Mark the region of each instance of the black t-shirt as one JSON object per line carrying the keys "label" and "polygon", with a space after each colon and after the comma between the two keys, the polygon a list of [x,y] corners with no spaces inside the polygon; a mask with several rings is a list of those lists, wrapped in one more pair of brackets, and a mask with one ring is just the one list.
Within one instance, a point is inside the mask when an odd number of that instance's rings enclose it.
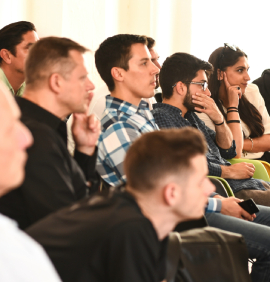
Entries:
{"label": "black t-shirt", "polygon": [[84,282],[88,281],[95,282],[120,282],[124,281],[129,282],[147,281],[152,282],[162,281],[165,276],[165,257],[167,246],[167,238],[160,242],[153,226],[149,220],[142,214],[139,207],[134,199],[129,193],[117,191],[106,196],[96,195],[86,200],[81,201],[68,208],[62,210],[51,215],[30,227],[26,232],[44,247],[55,266],[59,274],[64,282]]}

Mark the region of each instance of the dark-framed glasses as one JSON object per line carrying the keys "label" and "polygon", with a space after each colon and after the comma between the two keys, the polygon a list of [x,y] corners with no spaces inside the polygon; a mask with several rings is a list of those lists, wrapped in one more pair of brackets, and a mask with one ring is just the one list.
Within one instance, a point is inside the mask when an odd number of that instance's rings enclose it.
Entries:
{"label": "dark-framed glasses", "polygon": [[[208,83],[206,81],[202,82],[198,82],[192,81],[190,82],[185,82],[185,84],[192,84],[201,85],[202,86],[202,90],[205,91],[206,91],[206,90],[208,87]],[[175,87],[177,83],[176,83],[171,87],[174,88]]]}

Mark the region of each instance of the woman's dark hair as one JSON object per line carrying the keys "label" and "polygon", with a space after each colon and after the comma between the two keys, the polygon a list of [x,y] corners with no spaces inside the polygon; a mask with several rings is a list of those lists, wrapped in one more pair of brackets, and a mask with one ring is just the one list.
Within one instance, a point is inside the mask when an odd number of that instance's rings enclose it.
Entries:
{"label": "woman's dark hair", "polygon": [[[209,79],[208,83],[208,87],[214,100],[224,117],[228,118],[223,109],[222,104],[219,98],[219,90],[221,82],[218,78],[218,69],[221,71],[226,71],[227,67],[235,65],[238,61],[240,57],[248,57],[245,53],[236,46],[236,51],[228,47],[220,47],[213,52],[210,56],[208,61],[213,65],[214,69],[213,73]],[[241,119],[248,127],[250,131],[250,137],[254,138],[262,136],[264,132],[264,127],[262,121],[262,117],[258,110],[249,102],[245,95],[243,95],[239,101],[239,114]]]}

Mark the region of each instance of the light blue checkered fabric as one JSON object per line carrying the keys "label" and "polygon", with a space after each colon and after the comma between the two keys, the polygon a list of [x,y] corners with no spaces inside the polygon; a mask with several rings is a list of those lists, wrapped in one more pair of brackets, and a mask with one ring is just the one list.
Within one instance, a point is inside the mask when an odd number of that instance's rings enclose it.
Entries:
{"label": "light blue checkered fabric", "polygon": [[98,153],[97,170],[104,180],[112,186],[120,184],[126,180],[123,170],[123,162],[127,151],[132,142],[142,134],[148,132],[159,130],[149,109],[148,105],[145,101],[141,101],[140,105],[137,107],[127,102],[108,95],[106,98],[106,107],[101,120],[102,131],[99,139],[98,148]]}

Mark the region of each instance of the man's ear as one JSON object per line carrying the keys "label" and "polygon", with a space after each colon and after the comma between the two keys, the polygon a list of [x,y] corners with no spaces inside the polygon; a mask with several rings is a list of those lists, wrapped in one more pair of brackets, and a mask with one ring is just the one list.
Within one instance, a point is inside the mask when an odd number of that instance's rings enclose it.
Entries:
{"label": "man's ear", "polygon": [[217,69],[217,79],[219,80],[223,80],[224,78],[224,72],[219,69]]}
{"label": "man's ear", "polygon": [[61,75],[57,73],[53,73],[49,78],[48,84],[49,82],[49,87],[53,92],[57,94],[61,93],[61,89],[63,85],[63,81],[64,79]]}
{"label": "man's ear", "polygon": [[9,50],[5,49],[1,49],[0,52],[0,56],[6,64],[9,64],[7,65],[11,64],[11,54]]}
{"label": "man's ear", "polygon": [[125,71],[121,68],[117,67],[113,67],[111,70],[111,74],[114,80],[115,79],[117,81],[123,81],[124,77],[123,76],[123,71]]}
{"label": "man's ear", "polygon": [[178,94],[182,96],[186,95],[187,89],[186,83],[185,85],[183,82],[179,81],[176,83],[175,89]]}
{"label": "man's ear", "polygon": [[177,184],[173,182],[172,182],[163,187],[163,195],[165,203],[169,206],[174,206],[178,200],[179,194],[179,189],[177,189]]}

